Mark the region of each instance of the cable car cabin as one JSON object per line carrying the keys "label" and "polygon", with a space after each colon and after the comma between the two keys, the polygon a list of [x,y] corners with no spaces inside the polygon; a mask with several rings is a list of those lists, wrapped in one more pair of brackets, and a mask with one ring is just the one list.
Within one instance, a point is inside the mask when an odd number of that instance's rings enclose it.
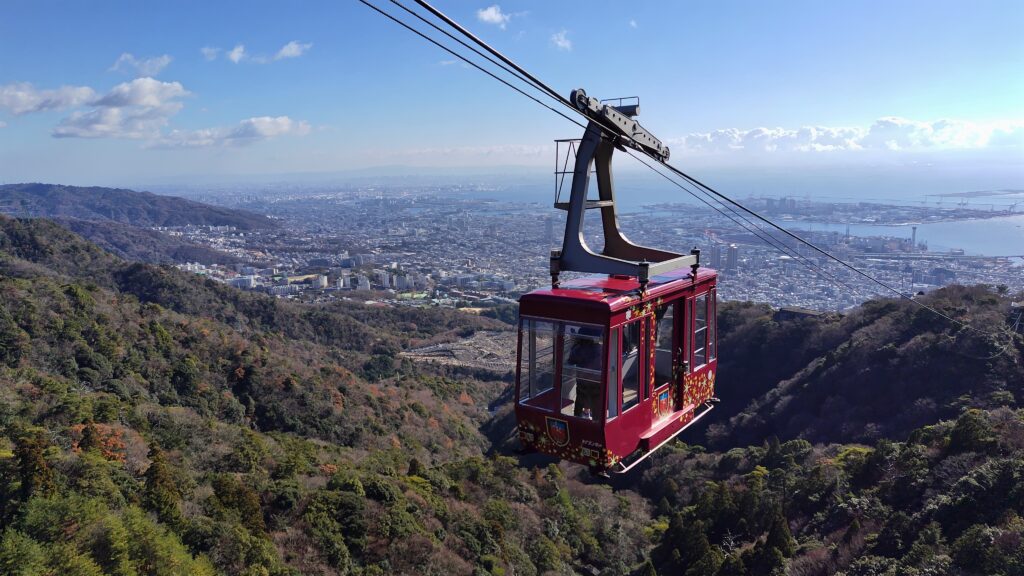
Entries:
{"label": "cable car cabin", "polygon": [[521,296],[515,413],[522,447],[589,466],[593,472],[625,472],[711,410],[717,365],[715,270],[700,268],[694,281],[688,268],[653,277],[642,295],[636,276],[590,276],[563,283],[560,288],[537,290]]}

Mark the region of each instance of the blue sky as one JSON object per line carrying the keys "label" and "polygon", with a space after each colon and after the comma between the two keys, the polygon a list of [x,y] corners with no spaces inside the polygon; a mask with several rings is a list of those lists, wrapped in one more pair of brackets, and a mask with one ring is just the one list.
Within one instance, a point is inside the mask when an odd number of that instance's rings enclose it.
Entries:
{"label": "blue sky", "polygon": [[[466,167],[528,166],[546,170],[552,163],[552,138],[578,136],[579,129],[383,19],[355,0],[312,2],[65,2],[7,0],[0,20],[0,182],[44,181],[80,184],[120,184],[363,169],[379,166]],[[438,2],[437,6],[565,94],[579,86],[598,98],[639,94],[644,125],[672,146],[674,164],[702,169],[943,164],[999,173],[991,185],[1024,185],[1024,3],[1017,1],[703,2]],[[394,4],[373,0],[398,14]]]}

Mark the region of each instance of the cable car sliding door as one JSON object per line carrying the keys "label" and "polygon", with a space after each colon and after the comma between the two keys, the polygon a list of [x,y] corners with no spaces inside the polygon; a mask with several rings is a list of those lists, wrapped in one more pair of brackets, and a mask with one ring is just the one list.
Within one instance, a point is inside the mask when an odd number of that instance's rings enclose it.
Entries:
{"label": "cable car sliding door", "polygon": [[652,409],[653,420],[656,422],[670,415],[681,407],[681,383],[683,375],[681,368],[683,349],[683,340],[684,328],[683,315],[684,301],[667,302],[655,309],[652,321],[654,328],[652,339],[655,348],[653,356],[653,396],[655,404]]}

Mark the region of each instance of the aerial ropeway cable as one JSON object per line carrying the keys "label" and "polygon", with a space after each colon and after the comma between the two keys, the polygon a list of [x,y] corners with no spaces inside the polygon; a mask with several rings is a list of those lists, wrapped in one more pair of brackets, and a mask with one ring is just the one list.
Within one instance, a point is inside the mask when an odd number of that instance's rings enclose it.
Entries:
{"label": "aerial ropeway cable", "polygon": [[[417,4],[494,58],[489,57],[396,0],[390,1],[397,6],[527,85],[598,126],[618,144],[632,148],[663,167],[682,182],[666,174],[631,153],[632,157],[679,188],[781,252],[792,257],[810,270],[856,293],[856,289],[789,247],[767,230],[757,226],[747,218],[745,214],[814,251],[827,259],[867,280],[873,284],[965,329],[989,336],[996,335],[975,328],[928,305],[865,272],[781,226],[667,162],[667,154],[658,154],[600,117],[586,111],[479,38],[425,0],[415,0]],[[585,127],[582,123],[549,105],[424,33],[367,0],[358,0],[363,4],[527,98],[580,127]],[[715,201],[734,215],[729,215],[697,194]],[[694,188],[696,192],[685,186],[683,182]]]}
{"label": "aerial ropeway cable", "polygon": [[[639,112],[639,103],[600,101],[577,89],[566,98],[423,0],[417,3],[471,42],[464,41],[395,0],[395,5],[525,85],[525,90],[367,0],[361,3],[584,130],[583,137],[575,142],[575,163],[569,200],[563,202],[556,193],[555,208],[567,211],[562,249],[551,250],[551,288],[535,290],[520,297],[514,396],[514,410],[521,447],[588,466],[594,474],[627,473],[710,412],[718,401],[715,394],[718,357],[716,299],[717,272],[700,266],[700,249],[684,254],[634,244],[619,230],[611,168],[613,151],[621,150],[680,189],[771,246],[792,257],[812,271],[856,293],[856,289],[787,244],[794,240],[904,299],[906,295],[760,215],[668,163],[669,149],[633,119]],[[592,209],[599,210],[605,243],[599,254],[589,248],[584,238],[583,214]],[[974,332],[985,333],[911,298],[916,305]],[[585,124],[526,91],[532,90],[583,117]],[[558,276],[564,271],[598,273],[562,283]],[[596,176],[597,199],[588,193],[592,171]],[[758,221],[786,235],[780,239]]]}

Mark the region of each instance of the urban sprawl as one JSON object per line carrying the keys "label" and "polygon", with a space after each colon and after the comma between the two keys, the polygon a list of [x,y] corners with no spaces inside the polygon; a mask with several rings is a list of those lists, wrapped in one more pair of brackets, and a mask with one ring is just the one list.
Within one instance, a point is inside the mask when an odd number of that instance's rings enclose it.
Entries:
{"label": "urban sprawl", "polygon": [[[565,215],[547,204],[488,199],[509,197],[500,190],[455,186],[397,190],[380,188],[321,190],[293,189],[200,196],[205,200],[266,214],[280,223],[279,229],[243,232],[229,227],[187,227],[162,230],[231,254],[239,261],[232,265],[183,264],[181,268],[247,290],[260,290],[279,297],[318,302],[350,298],[395,305],[474,307],[514,301],[522,293],[549,284],[548,253],[561,244]],[[758,301],[813,310],[845,310],[877,295],[894,295],[811,248],[753,225],[749,219],[727,218],[705,206],[663,203],[619,214],[620,226],[635,243],[688,253],[694,246],[702,250],[701,263],[720,271],[719,294],[722,299]],[[843,231],[798,232],[808,241],[908,296],[952,283],[1002,285],[1013,290],[1024,289],[1024,267],[1019,259],[932,251],[915,239],[915,228],[908,225],[905,237],[851,235]],[[815,221],[858,223],[896,223],[983,218],[993,214],[960,207],[914,207],[859,203],[826,203],[790,198],[745,200],[751,207],[780,222]],[[599,217],[589,218],[587,240],[594,250],[601,250]]]}

